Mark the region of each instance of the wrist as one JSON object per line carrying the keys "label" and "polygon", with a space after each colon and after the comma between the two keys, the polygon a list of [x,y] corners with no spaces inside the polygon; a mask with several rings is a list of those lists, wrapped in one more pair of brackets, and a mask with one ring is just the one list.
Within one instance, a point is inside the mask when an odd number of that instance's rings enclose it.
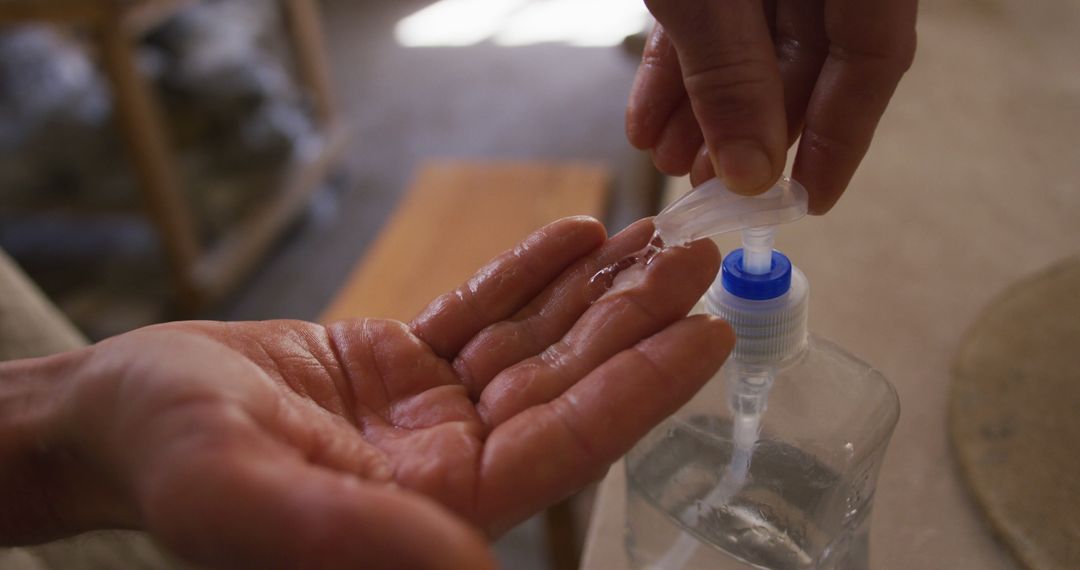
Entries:
{"label": "wrist", "polygon": [[94,431],[102,427],[91,423],[77,401],[91,379],[85,373],[93,348],[48,357],[0,363],[0,502],[4,507],[0,512],[0,544],[11,545],[35,543],[71,535],[97,528],[130,526],[123,506],[123,494],[116,491],[119,486],[92,445]]}

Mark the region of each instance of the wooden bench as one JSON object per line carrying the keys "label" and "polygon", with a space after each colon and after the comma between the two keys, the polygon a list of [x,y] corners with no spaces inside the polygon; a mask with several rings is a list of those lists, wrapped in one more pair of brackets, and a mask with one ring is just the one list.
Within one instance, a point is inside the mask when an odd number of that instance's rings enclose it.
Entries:
{"label": "wooden bench", "polygon": [[[324,322],[357,317],[381,317],[408,321],[440,294],[459,286],[489,259],[511,247],[534,230],[561,217],[582,214],[602,218],[611,177],[605,167],[583,163],[489,162],[431,162],[423,166],[384,229],[320,318]],[[566,501],[545,512],[547,540],[553,566],[558,570],[576,569],[579,561],[573,513]]]}
{"label": "wooden bench", "polygon": [[322,316],[323,322],[361,316],[409,320],[437,296],[461,284],[488,260],[514,245],[534,230],[561,217],[584,214],[602,218],[610,177],[603,167],[581,163],[475,162],[428,162],[421,167],[410,188],[372,246]]}

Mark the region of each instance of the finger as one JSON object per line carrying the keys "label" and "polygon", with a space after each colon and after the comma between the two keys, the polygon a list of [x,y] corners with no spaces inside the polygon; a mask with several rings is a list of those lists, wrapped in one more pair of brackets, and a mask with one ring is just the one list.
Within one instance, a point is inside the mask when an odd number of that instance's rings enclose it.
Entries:
{"label": "finger", "polygon": [[491,261],[462,286],[434,300],[410,325],[415,334],[434,349],[441,358],[452,358],[471,337],[488,325],[511,315],[541,291],[569,265],[601,245],[606,237],[603,225],[592,217],[581,216],[561,219],[533,233],[512,249]]}
{"label": "finger", "polygon": [[488,438],[480,466],[481,488],[478,503],[479,511],[499,528],[512,525],[543,506],[554,502],[603,475],[609,464],[622,455],[653,426],[683,405],[715,374],[735,343],[730,326],[714,317],[699,315],[681,320],[655,335],[620,353],[592,372],[563,395],[550,403],[532,408],[501,425]]}
{"label": "finger", "polygon": [[690,171],[690,177],[691,185],[695,187],[716,176],[707,147],[702,146],[698,151]]}
{"label": "finger", "polygon": [[911,65],[914,56],[916,0],[888,0],[877,2],[865,2],[858,0],[825,0],[825,23],[830,49],[810,99],[805,126],[794,165],[793,176],[809,190],[811,213],[820,214],[829,210],[840,197],[869,147],[875,129],[901,77]]}
{"label": "finger", "polygon": [[142,484],[140,498],[148,528],[169,547],[192,562],[218,567],[255,568],[428,568],[432,569],[495,568],[481,535],[429,500],[392,486],[368,484],[354,477],[307,464],[272,443],[256,444],[250,439],[245,447],[231,445],[188,449],[178,461],[167,461]]}
{"label": "finger", "polygon": [[685,98],[682,76],[676,53],[661,25],[657,24],[650,33],[631,90],[626,113],[626,129],[628,138],[631,144],[640,149],[647,149],[653,147],[659,139],[669,119]]}
{"label": "finger", "polygon": [[619,283],[588,309],[563,338],[539,354],[502,372],[492,380],[481,395],[477,410],[489,425],[496,426],[527,409],[554,400],[592,370],[614,355],[685,316],[713,280],[719,263],[718,251],[712,241],[702,240],[683,248],[674,248],[661,252],[647,265],[639,265],[624,271]]}
{"label": "finger", "polygon": [[672,115],[669,120],[656,144],[651,151],[652,160],[658,169],[665,174],[672,176],[681,176],[688,173],[698,150],[702,146],[703,138],[700,128],[694,115],[689,99],[684,99],[682,103]]}
{"label": "finger", "polygon": [[823,0],[778,0],[776,7],[776,19],[774,39],[779,66],[784,88],[784,99],[788,132],[788,145],[795,142],[802,130],[808,103],[822,66],[828,53],[828,40],[825,34]]}
{"label": "finger", "polygon": [[472,398],[476,400],[492,378],[501,371],[525,359],[536,355],[566,334],[598,294],[590,289],[590,279],[601,269],[642,249],[647,243],[653,232],[652,220],[642,220],[630,226],[612,238],[599,249],[568,269],[529,304],[511,319],[491,325],[474,337],[460,352],[453,365],[458,376],[468,389]]}
{"label": "finger", "polygon": [[695,2],[683,0],[646,0],[649,9],[663,25],[677,51],[686,89],[718,173],[734,191],[753,195],[766,190],[779,176],[784,166],[786,127],[783,111],[783,88],[761,0],[721,0],[713,2]]}

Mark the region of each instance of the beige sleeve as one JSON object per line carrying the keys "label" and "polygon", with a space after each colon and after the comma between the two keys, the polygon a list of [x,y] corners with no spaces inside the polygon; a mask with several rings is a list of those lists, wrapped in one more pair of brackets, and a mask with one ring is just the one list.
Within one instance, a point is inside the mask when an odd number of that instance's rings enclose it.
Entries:
{"label": "beige sleeve", "polygon": [[0,250],[0,361],[43,356],[86,346],[87,341],[75,328],[26,276],[8,255]]}

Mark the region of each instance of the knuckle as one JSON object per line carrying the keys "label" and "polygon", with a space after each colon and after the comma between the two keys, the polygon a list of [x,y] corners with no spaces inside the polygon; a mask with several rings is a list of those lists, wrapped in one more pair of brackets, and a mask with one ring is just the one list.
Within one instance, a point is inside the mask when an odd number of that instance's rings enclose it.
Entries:
{"label": "knuckle", "polygon": [[849,160],[862,154],[862,150],[855,144],[838,137],[822,132],[818,129],[806,129],[803,134],[804,143],[809,150],[818,155],[833,161]]}
{"label": "knuckle", "polygon": [[[515,277],[519,274],[528,279],[540,279],[545,276],[540,267],[543,260],[538,258],[539,243],[545,236],[536,238],[536,240],[528,239],[518,244],[513,250],[512,256],[518,261],[514,266],[518,271],[511,276]],[[512,268],[508,272],[512,272]]]}
{"label": "knuckle", "polygon": [[899,75],[904,73],[910,68],[914,61],[917,43],[917,36],[915,28],[903,32],[879,38],[873,44],[855,45],[831,44],[830,49],[830,57],[845,63],[876,66]]}
{"label": "knuckle", "polygon": [[660,383],[665,382],[672,377],[672,372],[665,367],[653,357],[651,351],[644,348],[639,344],[631,349],[628,353],[634,360],[634,366],[638,373],[650,383]]}
{"label": "knuckle", "polygon": [[788,35],[778,35],[774,43],[778,60],[785,62],[796,62],[804,60],[812,60],[820,62],[828,52],[828,42],[824,40],[817,41],[812,39],[800,38]]}
{"label": "knuckle", "polygon": [[673,47],[667,34],[663,29],[661,25],[657,24],[647,41],[642,54],[642,65],[648,67],[663,67],[670,66],[674,68],[678,68],[678,61]]}
{"label": "knuckle", "polygon": [[[487,305],[480,301],[478,293],[479,284],[475,282],[471,281],[467,285],[456,289],[452,294],[459,304],[471,318],[472,322],[479,323],[489,320],[488,313],[489,309]],[[496,275],[501,278],[501,274]]]}
{"label": "knuckle", "polygon": [[459,356],[454,359],[451,366],[455,374],[458,378],[463,386],[468,390],[470,398],[475,401],[478,400],[482,391],[480,384],[476,379],[476,376],[472,370],[472,365],[468,358]]}
{"label": "knuckle", "polygon": [[687,75],[685,79],[686,88],[692,99],[702,107],[710,120],[729,118],[741,118],[753,113],[763,102],[761,94],[769,89],[774,79],[767,64],[759,59],[743,55],[739,57],[720,59],[699,70]]}
{"label": "knuckle", "polygon": [[579,426],[581,422],[579,412],[571,400],[561,399],[552,402],[552,413],[564,428],[572,442],[587,463],[598,459],[598,450],[589,437]]}
{"label": "knuckle", "polygon": [[513,327],[514,335],[517,340],[531,349],[535,349],[551,342],[551,338],[553,331],[548,331],[532,318],[528,318],[508,324]]}
{"label": "knuckle", "polygon": [[656,168],[666,175],[673,176],[682,176],[688,173],[695,157],[693,152],[688,153],[684,152],[679,149],[669,150],[670,149],[656,148],[651,153],[651,157]]}
{"label": "knuckle", "polygon": [[657,311],[651,298],[645,296],[640,294],[631,294],[623,297],[625,304],[628,309],[637,313],[651,328],[656,329],[666,325],[672,320],[669,315]]}
{"label": "knuckle", "polygon": [[396,320],[377,318],[365,319],[365,325],[370,333],[377,337],[384,338],[393,338],[398,337],[411,336],[411,331],[406,324]]}

